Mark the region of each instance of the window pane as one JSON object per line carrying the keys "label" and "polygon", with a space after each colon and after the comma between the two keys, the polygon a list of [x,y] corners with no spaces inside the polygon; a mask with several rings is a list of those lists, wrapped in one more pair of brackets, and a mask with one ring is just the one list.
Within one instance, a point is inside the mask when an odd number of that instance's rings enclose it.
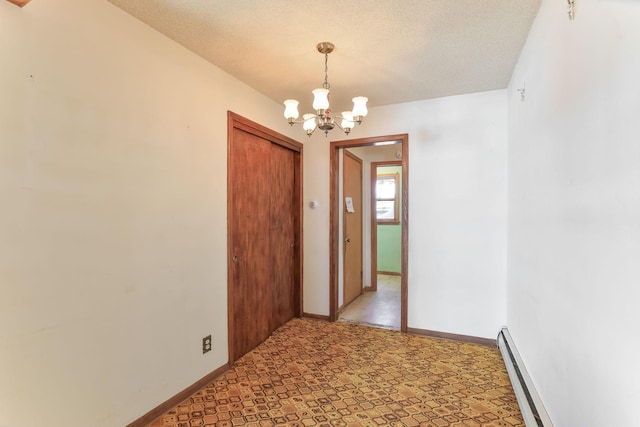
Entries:
{"label": "window pane", "polygon": [[395,178],[378,178],[376,184],[376,199],[395,199],[396,187],[396,183]]}
{"label": "window pane", "polygon": [[395,201],[376,201],[376,212],[378,220],[388,220],[393,221],[395,218]]}

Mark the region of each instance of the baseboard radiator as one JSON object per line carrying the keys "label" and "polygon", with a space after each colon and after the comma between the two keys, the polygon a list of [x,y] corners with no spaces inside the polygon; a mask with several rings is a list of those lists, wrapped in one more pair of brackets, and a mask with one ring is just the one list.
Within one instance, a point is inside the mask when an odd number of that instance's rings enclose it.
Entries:
{"label": "baseboard radiator", "polygon": [[531,380],[521,359],[507,328],[505,327],[499,333],[497,339],[497,345],[501,352],[520,408],[526,425],[526,427],[554,427]]}

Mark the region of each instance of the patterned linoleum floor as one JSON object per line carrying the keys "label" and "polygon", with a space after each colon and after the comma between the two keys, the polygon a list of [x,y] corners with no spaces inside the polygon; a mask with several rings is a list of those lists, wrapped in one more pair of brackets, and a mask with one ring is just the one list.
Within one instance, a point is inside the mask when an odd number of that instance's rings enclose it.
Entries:
{"label": "patterned linoleum floor", "polygon": [[262,344],[236,362],[232,369],[202,390],[152,423],[151,427],[256,426],[440,426],[525,426],[498,349],[490,347],[410,335],[391,330],[341,322],[332,323],[308,319],[294,319],[278,330]]}
{"label": "patterned linoleum floor", "polygon": [[401,276],[396,276],[379,274],[377,278],[377,291],[373,292],[369,291],[365,291],[346,307],[340,314],[340,320],[345,321],[360,323],[400,330],[401,318]]}

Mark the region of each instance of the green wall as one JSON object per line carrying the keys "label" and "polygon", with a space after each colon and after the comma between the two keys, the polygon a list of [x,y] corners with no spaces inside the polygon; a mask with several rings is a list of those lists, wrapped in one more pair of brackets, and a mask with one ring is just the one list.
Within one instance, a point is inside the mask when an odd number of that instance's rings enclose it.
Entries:
{"label": "green wall", "polygon": [[[401,231],[402,227],[401,220],[402,220],[400,211],[399,210],[400,222],[397,224],[378,224],[377,229],[377,270],[388,272],[401,273]],[[401,166],[386,166],[377,168],[378,174],[383,174],[398,173],[400,178],[398,189],[399,193],[399,206],[402,206],[401,189],[402,170]]]}

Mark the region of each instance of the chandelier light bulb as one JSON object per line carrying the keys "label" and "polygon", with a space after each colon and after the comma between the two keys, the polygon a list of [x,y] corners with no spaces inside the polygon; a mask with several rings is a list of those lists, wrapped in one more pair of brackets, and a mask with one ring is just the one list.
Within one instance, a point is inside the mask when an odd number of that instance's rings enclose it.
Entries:
{"label": "chandelier light bulb", "polygon": [[312,134],[316,127],[316,122],[315,117],[317,117],[313,114],[308,113],[303,115],[304,122],[303,123],[303,128],[306,132],[308,136]]}
{"label": "chandelier light bulb", "polygon": [[368,98],[362,96],[358,96],[353,98],[352,100],[354,104],[353,110],[352,112],[355,119],[359,124],[368,113],[366,103],[368,102]]}
{"label": "chandelier light bulb", "polygon": [[355,123],[353,119],[353,113],[350,111],[345,111],[343,112],[342,113],[342,119],[341,126],[345,132],[345,133],[349,133],[353,127],[354,127]]}
{"label": "chandelier light bulb", "polygon": [[325,88],[319,88],[312,91],[314,98],[313,105],[313,109],[317,111],[320,110],[325,110],[329,108],[329,99],[328,101],[329,90]]}
{"label": "chandelier light bulb", "polygon": [[290,121],[291,122],[295,120],[299,117],[298,107],[299,103],[297,100],[291,99],[289,99],[284,101],[285,109],[284,113],[284,117]]}

